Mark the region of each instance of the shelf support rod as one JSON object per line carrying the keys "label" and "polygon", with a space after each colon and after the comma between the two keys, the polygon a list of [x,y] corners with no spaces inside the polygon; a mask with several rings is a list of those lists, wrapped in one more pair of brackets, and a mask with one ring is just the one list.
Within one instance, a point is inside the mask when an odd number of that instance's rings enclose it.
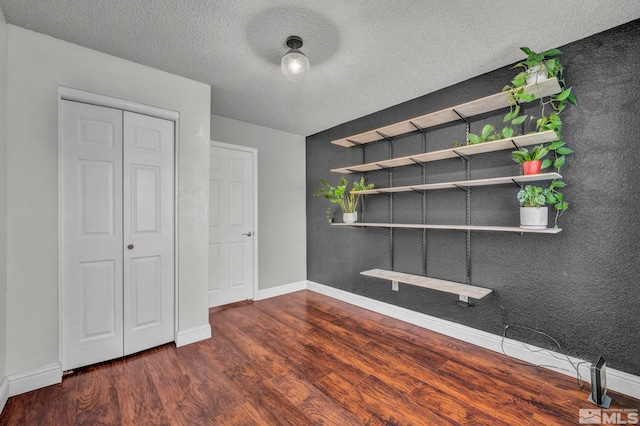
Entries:
{"label": "shelf support rod", "polygon": [[[365,212],[365,199],[368,197],[362,197],[362,202],[360,206],[360,216],[362,221],[366,223]],[[366,160],[365,153],[365,148],[364,144],[360,144],[361,150],[361,156],[362,164],[365,164],[365,158]],[[364,177],[364,173],[362,173],[361,176]]]}
{"label": "shelf support rod", "polygon": [[410,158],[413,163],[420,166],[424,168],[426,166],[425,163],[421,162],[418,161],[413,158]]}
{"label": "shelf support rod", "polygon": [[519,188],[522,189],[522,185],[517,181],[515,179],[511,179],[514,184]]}
{"label": "shelf support rod", "polygon": [[363,171],[356,170],[354,169],[347,168],[343,169],[346,170],[350,172],[351,173],[361,175],[363,176],[365,172]]}
{"label": "shelf support rod", "polygon": [[517,150],[521,149],[521,147],[514,141],[516,140],[511,139],[511,142]]}
{"label": "shelf support rod", "polygon": [[469,118],[464,115],[460,113],[454,108],[452,108],[452,111],[462,120],[466,122],[467,123],[469,123]]}
{"label": "shelf support rod", "polygon": [[348,142],[354,145],[355,146],[362,146],[360,147],[364,146],[364,144],[359,142],[354,141],[349,139],[344,139]]}
{"label": "shelf support rod", "polygon": [[386,141],[391,143],[392,141],[391,137],[388,136],[376,130],[375,133],[376,133],[380,136]]}
{"label": "shelf support rod", "polygon": [[376,166],[380,167],[380,170],[382,170],[386,171],[390,173],[392,172],[392,169],[388,167],[381,165],[377,163],[375,163]]}
{"label": "shelf support rod", "polygon": [[[394,268],[394,228],[390,226],[389,231],[389,252],[390,268],[393,272]],[[393,193],[389,192],[389,222],[393,224]],[[388,138],[384,135],[380,134],[389,142],[388,155],[391,160],[393,157],[393,144],[390,138]],[[388,173],[388,177],[389,187],[393,187],[393,174],[392,170],[387,168]]]}
{"label": "shelf support rod", "polygon": [[413,121],[409,120],[409,123],[420,132],[424,134],[425,133],[425,129],[421,128],[414,123]]}
{"label": "shelf support rod", "polygon": [[[455,186],[456,188],[466,192],[468,192],[471,190],[467,187],[465,187],[455,184],[453,184],[454,188]],[[470,223],[467,223],[467,225],[470,225]]]}
{"label": "shelf support rod", "polygon": [[455,150],[452,151],[466,164],[467,162],[468,164],[469,158],[461,154]]}
{"label": "shelf support rod", "polygon": [[[471,245],[471,231],[467,229],[466,234],[466,284],[471,285],[472,268]],[[471,192],[468,188],[465,195],[466,225],[471,226]],[[465,168],[465,176],[466,180],[471,180],[471,172],[469,159],[465,158],[464,162]],[[466,126],[466,134],[467,146],[469,143],[469,137],[471,130],[471,124],[469,120],[465,118]],[[459,299],[468,306],[468,298],[464,298],[460,297]],[[461,154],[456,152],[457,156]],[[460,115],[457,111],[456,114]]]}
{"label": "shelf support rod", "polygon": [[[422,234],[422,263],[423,275],[427,276],[427,269],[428,265],[427,258],[427,229],[423,227]],[[422,191],[422,225],[426,224],[427,216],[426,217],[427,201],[427,191]],[[426,152],[427,148],[427,139],[426,132],[422,132],[422,144],[423,152]],[[423,163],[422,172],[422,183],[426,185],[427,177],[426,163]],[[413,157],[411,161],[415,161]]]}

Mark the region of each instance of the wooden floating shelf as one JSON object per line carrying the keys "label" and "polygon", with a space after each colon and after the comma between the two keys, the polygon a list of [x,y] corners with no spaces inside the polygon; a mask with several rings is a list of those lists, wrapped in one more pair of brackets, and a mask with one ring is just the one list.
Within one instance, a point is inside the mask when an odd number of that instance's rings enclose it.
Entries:
{"label": "wooden floating shelf", "polygon": [[420,163],[423,163],[478,154],[486,153],[546,143],[557,140],[557,134],[553,131],[547,131],[543,132],[535,133],[510,138],[470,145],[423,153],[357,165],[333,169],[330,171],[343,174],[364,172],[392,168]]}
{"label": "wooden floating shelf", "polygon": [[421,276],[399,272],[380,269],[373,269],[366,271],[360,273],[362,275],[389,280],[393,282],[401,282],[407,284],[444,292],[466,296],[477,299],[481,299],[491,293],[491,289],[449,281]]}
{"label": "wooden floating shelf", "polygon": [[448,230],[471,231],[513,232],[518,233],[554,234],[561,232],[562,228],[530,229],[526,228],[502,226],[488,226],[466,225],[444,225],[422,224],[381,223],[364,223],[356,222],[354,223],[331,223],[332,226],[370,227],[389,228],[422,229],[435,229]]}
{"label": "wooden floating shelf", "polygon": [[357,191],[353,191],[354,193],[364,195],[403,192],[443,189],[464,188],[478,186],[487,186],[503,184],[520,183],[532,182],[557,179],[562,179],[562,175],[555,173],[547,173],[532,175],[522,175],[514,176],[483,179],[436,183],[386,188],[377,188],[369,190]]}
{"label": "wooden floating shelf", "polygon": [[[339,146],[350,147],[369,143],[402,135],[442,124],[460,120],[464,117],[469,117],[509,107],[509,100],[507,92],[501,92],[496,94],[438,111],[427,114],[348,137],[332,141],[331,143]],[[542,82],[524,86],[525,92],[534,94],[536,99],[560,93],[561,89],[557,78],[552,78]]]}

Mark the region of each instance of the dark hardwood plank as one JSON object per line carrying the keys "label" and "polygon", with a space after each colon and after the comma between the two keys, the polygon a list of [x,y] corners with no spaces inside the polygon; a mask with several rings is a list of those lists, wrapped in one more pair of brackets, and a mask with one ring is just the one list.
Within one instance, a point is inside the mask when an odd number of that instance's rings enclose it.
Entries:
{"label": "dark hardwood plank", "polygon": [[248,327],[243,327],[242,331],[255,340],[260,345],[272,352],[286,354],[286,361],[290,369],[300,376],[311,382],[312,382],[330,373],[332,369],[320,362],[318,355],[314,351],[314,347],[297,342],[291,337],[284,334],[265,329],[258,325]]}
{"label": "dark hardwood plank", "polygon": [[277,390],[275,386],[263,378],[248,364],[244,364],[230,369],[225,372],[231,380],[241,389],[245,396],[252,406],[259,414],[261,418],[265,420],[266,424],[300,426],[313,425],[312,421],[304,415],[302,411],[288,400]]}
{"label": "dark hardwood plank", "polygon": [[242,426],[263,425],[268,424],[253,407],[250,403],[245,403],[238,406],[232,410],[230,410],[216,417],[213,423],[217,426]]}
{"label": "dark hardwood plank", "polygon": [[420,425],[424,424],[435,425],[445,425],[456,424],[427,409],[421,409],[412,402],[406,405],[407,398],[402,394],[393,390],[377,378],[370,376],[359,383],[355,384],[348,382],[336,375],[332,374],[314,383],[318,388],[342,405],[345,409],[353,412],[363,424],[376,423],[388,425],[406,425],[411,424]]}
{"label": "dark hardwood plank", "polygon": [[297,407],[315,424],[342,425],[358,425],[358,419],[348,411],[341,407],[334,401],[310,383],[290,373],[270,379],[274,386],[292,403]]}
{"label": "dark hardwood plank", "polygon": [[[490,424],[547,425],[578,424],[578,409],[595,407],[587,402],[590,387],[579,388],[573,378],[541,368],[309,291],[302,291],[257,302],[243,302],[209,310],[213,338],[180,348],[169,344],[118,360],[84,368],[65,376],[62,383],[10,398],[0,416],[0,425],[126,425],[131,424],[210,425],[407,425]],[[639,409],[640,400],[613,393],[612,408]]]}
{"label": "dark hardwood plank", "polygon": [[219,323],[212,327],[212,333],[223,335],[244,354],[245,358],[249,360],[254,368],[264,377],[269,378],[285,373],[287,370],[287,362],[284,358],[260,345],[256,345],[255,341],[240,330],[231,326],[230,324],[223,323]]}
{"label": "dark hardwood plank", "polygon": [[125,360],[114,361],[114,377],[116,392],[122,424],[149,425],[170,425],[171,421],[161,399],[158,394],[158,389],[155,385],[149,372],[146,361],[143,355],[139,354]]}

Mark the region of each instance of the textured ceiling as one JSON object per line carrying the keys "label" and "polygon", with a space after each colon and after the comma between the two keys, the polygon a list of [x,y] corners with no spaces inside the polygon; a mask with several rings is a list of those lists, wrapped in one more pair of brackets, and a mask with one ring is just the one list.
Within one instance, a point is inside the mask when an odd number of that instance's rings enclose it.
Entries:
{"label": "textured ceiling", "polygon": [[[212,113],[305,136],[459,82],[516,61],[523,57],[518,47],[525,45],[537,50],[560,46],[640,17],[640,0],[539,0],[535,2],[519,0],[314,0],[257,1],[253,0],[0,0],[0,5],[8,23],[212,85]],[[303,51],[312,63],[309,75],[301,83],[290,82],[281,75],[279,61],[286,51],[285,40],[289,35],[300,35],[304,41]]]}

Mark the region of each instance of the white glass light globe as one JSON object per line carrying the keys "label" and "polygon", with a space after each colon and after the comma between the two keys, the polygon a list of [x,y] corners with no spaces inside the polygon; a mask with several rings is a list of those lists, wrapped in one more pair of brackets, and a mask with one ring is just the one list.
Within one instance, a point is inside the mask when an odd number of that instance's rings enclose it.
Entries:
{"label": "white glass light globe", "polygon": [[306,56],[302,52],[297,49],[290,49],[283,57],[281,61],[281,68],[282,72],[287,79],[291,81],[299,81],[305,78],[309,69],[309,62]]}

